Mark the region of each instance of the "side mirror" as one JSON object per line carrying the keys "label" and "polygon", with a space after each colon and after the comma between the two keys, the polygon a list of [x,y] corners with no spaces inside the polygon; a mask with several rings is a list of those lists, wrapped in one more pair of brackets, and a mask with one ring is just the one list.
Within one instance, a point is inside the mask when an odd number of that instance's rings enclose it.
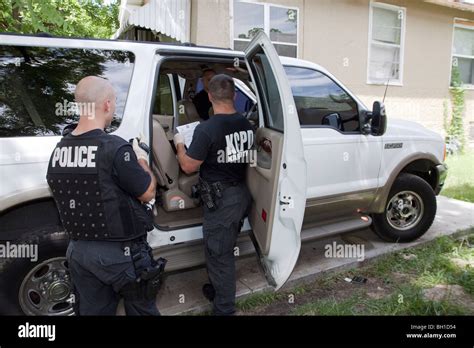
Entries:
{"label": "side mirror", "polygon": [[371,119],[371,134],[375,136],[381,136],[385,134],[387,127],[387,118],[384,104],[382,102],[376,101],[373,105],[373,109]]}
{"label": "side mirror", "polygon": [[342,127],[342,120],[341,116],[337,113],[331,113],[333,114],[326,115],[322,120],[322,124],[324,125],[328,125],[334,128],[341,130],[343,130]]}

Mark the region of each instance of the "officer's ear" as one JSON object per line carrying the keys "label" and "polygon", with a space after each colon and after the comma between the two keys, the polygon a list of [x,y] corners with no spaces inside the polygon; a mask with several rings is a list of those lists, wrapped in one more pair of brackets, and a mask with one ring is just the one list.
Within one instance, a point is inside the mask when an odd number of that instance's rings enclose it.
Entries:
{"label": "officer's ear", "polygon": [[104,109],[105,113],[109,113],[111,111],[112,107],[112,103],[111,99],[106,99],[103,104]]}
{"label": "officer's ear", "polygon": [[210,92],[208,92],[208,98],[211,103],[214,104],[214,102]]}

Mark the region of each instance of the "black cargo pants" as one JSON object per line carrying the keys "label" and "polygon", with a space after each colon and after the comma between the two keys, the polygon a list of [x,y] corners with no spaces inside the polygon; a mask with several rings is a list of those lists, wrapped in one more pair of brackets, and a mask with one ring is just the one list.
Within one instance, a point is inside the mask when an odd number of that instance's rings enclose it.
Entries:
{"label": "black cargo pants", "polygon": [[207,268],[209,279],[216,292],[213,304],[213,311],[215,315],[233,315],[235,310],[236,277],[235,266],[234,249],[241,226],[241,222],[247,214],[250,208],[251,198],[249,191],[245,184],[238,184],[240,185],[227,187],[222,193],[222,197],[217,199],[217,210],[211,212],[204,204],[204,212],[203,235],[205,247],[205,255]]}
{"label": "black cargo pants", "polygon": [[[138,251],[137,260],[132,262],[131,250],[125,250],[126,245],[122,242],[100,241],[70,241],[67,252],[67,258],[72,281],[74,285],[77,299],[76,308],[80,315],[98,315],[115,316],[120,298],[119,293],[123,286],[135,281],[140,273],[145,269],[152,266],[153,261],[150,252],[150,247],[144,238],[133,242],[133,246],[127,246]],[[138,300],[124,300],[125,314],[134,316],[141,315],[160,315],[156,305],[156,301]]]}

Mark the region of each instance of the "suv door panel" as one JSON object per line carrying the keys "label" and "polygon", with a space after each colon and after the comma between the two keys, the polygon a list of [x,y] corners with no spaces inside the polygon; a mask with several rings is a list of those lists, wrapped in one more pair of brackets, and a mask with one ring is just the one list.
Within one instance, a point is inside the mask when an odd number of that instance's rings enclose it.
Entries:
{"label": "suv door panel", "polygon": [[[266,223],[274,218],[276,206],[276,197],[278,186],[279,171],[280,167],[278,164],[280,159],[283,145],[283,134],[267,128],[259,128],[256,133],[257,155],[257,166],[253,168],[249,166],[247,178],[247,183],[252,197],[258,197],[254,202],[252,209],[249,215],[249,221],[253,229],[255,238],[259,245],[263,254],[268,254],[270,249],[273,225]],[[271,147],[271,153],[265,152],[264,148],[260,145],[263,142],[269,142]],[[265,156],[270,158],[270,167],[267,167],[268,159],[263,163],[261,158]]]}
{"label": "suv door panel", "polygon": [[300,236],[306,200],[306,166],[300,129],[293,97],[286,75],[277,53],[270,40],[264,33],[260,31],[246,49],[246,60],[250,70],[251,79],[256,87],[261,128],[256,131],[257,157],[256,166],[249,166],[247,181],[253,198],[253,205],[249,220],[252,227],[255,245],[269,283],[277,289],[283,285],[290,275],[297,261],[301,245]]}

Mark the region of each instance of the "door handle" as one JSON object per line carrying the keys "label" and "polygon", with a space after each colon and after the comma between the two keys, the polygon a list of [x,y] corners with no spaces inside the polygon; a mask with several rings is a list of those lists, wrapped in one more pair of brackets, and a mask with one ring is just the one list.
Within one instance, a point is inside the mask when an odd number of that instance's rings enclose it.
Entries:
{"label": "door handle", "polygon": [[294,206],[294,202],[291,196],[281,195],[280,193],[280,197],[279,202],[280,206],[285,207],[283,208],[284,210],[287,208],[293,208]]}
{"label": "door handle", "polygon": [[268,138],[264,138],[260,140],[258,144],[258,150],[260,150],[260,149],[267,153],[271,155],[272,153],[272,142]]}

